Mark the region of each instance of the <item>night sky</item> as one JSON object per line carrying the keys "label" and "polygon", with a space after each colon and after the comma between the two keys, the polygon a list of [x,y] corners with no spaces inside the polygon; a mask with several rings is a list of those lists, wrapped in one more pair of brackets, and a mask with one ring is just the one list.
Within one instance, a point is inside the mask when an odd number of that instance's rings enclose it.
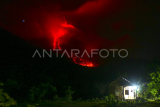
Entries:
{"label": "night sky", "polygon": [[[90,51],[92,49],[126,49],[130,52],[128,58],[132,58],[143,59],[147,60],[160,59],[160,49],[159,51],[160,44],[159,39],[160,41],[159,33],[160,23],[159,19],[160,15],[159,13],[160,11],[159,2],[155,0],[151,1],[145,1],[141,0],[137,1],[121,0],[81,0],[77,1],[67,0],[69,1],[61,0],[40,0],[42,1],[34,0],[35,1],[19,0],[12,1],[10,0],[1,1],[0,6],[1,9],[0,14],[0,27],[10,32],[38,48],[44,49],[48,49],[59,48],[70,50],[71,49],[77,49]],[[93,58],[88,58],[84,56],[84,60],[90,61],[94,63],[99,65],[107,63],[113,60],[109,58],[104,59],[97,56]]]}
{"label": "night sky", "polygon": [[53,32],[56,32],[60,23],[64,23],[64,19],[69,24],[73,25],[76,28],[66,28],[67,33],[63,35],[60,40],[60,45],[65,49],[69,47],[69,49],[73,48],[84,49],[90,49],[94,48],[99,49],[103,48],[108,49],[115,48],[124,49],[124,48],[129,50],[129,57],[136,58],[149,59],[160,58],[159,53],[160,53],[159,49],[160,43],[159,30],[160,26],[159,15],[160,10],[159,7],[159,2],[155,0],[151,1],[145,1],[141,0],[137,1],[119,0],[81,0],[77,1],[67,0],[69,1],[61,0],[40,0],[42,1],[34,0],[35,1],[16,0],[14,1],[8,0],[6,1],[1,1],[0,5],[1,11],[0,22],[0,26],[5,29],[37,46],[44,48],[51,48],[54,41]]}

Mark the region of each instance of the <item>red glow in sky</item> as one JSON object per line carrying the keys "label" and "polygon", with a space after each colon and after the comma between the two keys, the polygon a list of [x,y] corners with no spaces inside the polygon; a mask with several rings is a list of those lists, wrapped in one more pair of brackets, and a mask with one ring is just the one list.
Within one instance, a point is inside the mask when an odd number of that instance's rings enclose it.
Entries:
{"label": "red glow in sky", "polygon": [[[35,2],[31,1],[25,2],[25,0],[22,0],[17,3],[12,1],[8,4],[4,2],[2,11],[1,12],[2,17],[0,17],[0,26],[11,32],[16,35],[30,42],[30,41],[37,46],[40,46],[41,48],[66,49],[70,50],[72,49],[87,50],[90,55],[90,49],[99,49],[106,48],[104,49],[121,48],[130,48],[134,47],[134,43],[132,39],[128,34],[134,27],[132,19],[126,16],[128,6],[124,2],[128,3],[127,0],[118,1],[110,0],[88,0],[79,7],[75,8],[72,10],[63,10],[62,12],[60,7],[61,3],[50,1],[45,0],[41,2],[39,1]],[[95,65],[99,65],[104,62],[97,56],[93,58],[89,58],[85,57],[80,59],[72,58],[75,63],[83,66],[94,67]],[[54,5],[57,3],[58,5]],[[25,20],[25,22],[22,21]]]}
{"label": "red glow in sky", "polygon": [[[59,40],[60,37],[67,34],[67,32],[64,28],[76,28],[72,25],[66,23],[68,22],[65,20],[65,23],[61,25],[63,27],[61,28],[59,28],[58,32],[53,34],[54,38],[53,49],[61,49],[60,45]],[[78,64],[82,66],[92,67],[96,67],[95,66],[92,62],[85,60],[81,58],[73,57],[73,59],[74,63]]]}

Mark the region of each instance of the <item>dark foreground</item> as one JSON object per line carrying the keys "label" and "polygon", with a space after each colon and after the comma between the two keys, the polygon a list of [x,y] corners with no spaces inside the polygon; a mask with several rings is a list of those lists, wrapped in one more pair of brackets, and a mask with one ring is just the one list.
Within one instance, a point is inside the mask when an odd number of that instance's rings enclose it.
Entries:
{"label": "dark foreground", "polygon": [[114,103],[110,104],[105,102],[92,102],[80,101],[82,102],[74,101],[70,102],[62,101],[50,102],[52,101],[45,101],[47,102],[31,103],[33,104],[29,103],[31,104],[27,103],[29,104],[25,103],[21,103],[15,106],[10,106],[13,107],[160,107],[160,102],[150,102],[138,103],[134,104],[130,103],[132,104],[127,104],[127,102],[123,102],[119,103],[120,104]]}

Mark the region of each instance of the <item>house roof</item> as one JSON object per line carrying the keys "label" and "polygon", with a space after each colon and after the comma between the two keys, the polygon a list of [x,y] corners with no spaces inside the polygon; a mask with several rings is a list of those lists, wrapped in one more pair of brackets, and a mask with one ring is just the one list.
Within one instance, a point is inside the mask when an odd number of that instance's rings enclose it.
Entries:
{"label": "house roof", "polygon": [[133,86],[133,84],[129,81],[126,79],[122,77],[119,77],[118,79],[110,83],[109,86]]}

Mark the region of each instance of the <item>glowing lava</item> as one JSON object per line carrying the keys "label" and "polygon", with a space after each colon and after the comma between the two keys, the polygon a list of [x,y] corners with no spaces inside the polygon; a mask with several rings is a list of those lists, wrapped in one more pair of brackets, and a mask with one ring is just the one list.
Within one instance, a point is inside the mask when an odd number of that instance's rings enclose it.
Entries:
{"label": "glowing lava", "polygon": [[[72,25],[66,23],[68,22],[66,20],[65,23],[61,24],[61,26],[57,32],[55,33],[54,34],[54,38],[53,49],[61,49],[59,41],[59,37],[63,36],[67,33],[68,33],[65,28],[76,28]],[[88,61],[85,60],[81,58],[73,57],[73,62],[82,66],[92,67],[96,67],[95,66],[92,62]]]}
{"label": "glowing lava", "polygon": [[75,27],[69,24],[68,25],[66,20],[65,23],[61,24],[61,27],[56,31],[58,32],[54,33],[54,38],[53,49],[61,49],[59,41],[59,38],[67,33],[68,32],[64,29],[67,28],[73,28]]}
{"label": "glowing lava", "polygon": [[73,61],[77,64],[78,64],[82,66],[93,67],[95,67],[95,65],[91,62],[84,60],[81,58],[73,57]]}

